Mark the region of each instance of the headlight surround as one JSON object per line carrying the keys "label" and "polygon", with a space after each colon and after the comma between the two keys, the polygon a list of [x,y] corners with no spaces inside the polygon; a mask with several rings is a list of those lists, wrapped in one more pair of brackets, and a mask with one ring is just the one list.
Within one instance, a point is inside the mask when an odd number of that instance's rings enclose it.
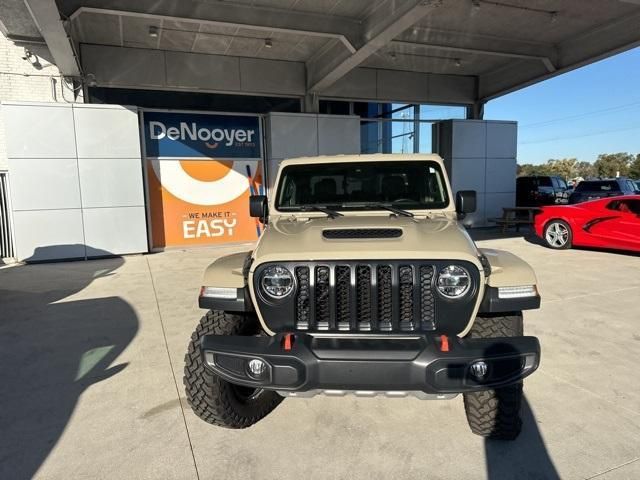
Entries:
{"label": "headlight surround", "polygon": [[436,286],[441,295],[447,298],[454,299],[463,297],[471,288],[472,283],[470,273],[464,268],[457,265],[449,265],[441,269],[436,280]]}
{"label": "headlight surround", "polygon": [[292,274],[286,267],[279,265],[273,265],[268,267],[262,272],[260,282],[262,291],[270,297],[276,299],[284,298],[292,292],[294,287],[294,279]]}

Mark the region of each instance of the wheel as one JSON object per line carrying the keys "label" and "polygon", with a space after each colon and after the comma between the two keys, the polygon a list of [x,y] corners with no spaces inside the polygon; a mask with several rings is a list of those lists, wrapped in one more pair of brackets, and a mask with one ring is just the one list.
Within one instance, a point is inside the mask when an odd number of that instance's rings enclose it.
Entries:
{"label": "wheel", "polygon": [[558,219],[554,219],[547,223],[544,229],[544,240],[548,247],[555,249],[567,249],[571,247],[572,239],[572,234],[571,227],[565,222]]}
{"label": "wheel", "polygon": [[[522,424],[520,414],[523,391],[523,384],[520,382],[516,384],[494,389],[463,394],[465,412],[468,423],[473,433],[488,438],[504,440],[514,440],[520,433]],[[507,316],[483,317],[477,317],[469,334],[468,338],[490,338],[523,336],[522,314],[518,313]]]}
{"label": "wheel", "polygon": [[203,420],[211,424],[228,428],[237,429],[249,427],[263,418],[276,408],[283,399],[277,392],[235,385],[220,378],[204,366],[200,344],[201,338],[205,335],[259,335],[263,333],[255,315],[243,314],[235,314],[219,311],[209,311],[201,320],[191,337],[186,356],[183,381],[187,400],[195,414]]}

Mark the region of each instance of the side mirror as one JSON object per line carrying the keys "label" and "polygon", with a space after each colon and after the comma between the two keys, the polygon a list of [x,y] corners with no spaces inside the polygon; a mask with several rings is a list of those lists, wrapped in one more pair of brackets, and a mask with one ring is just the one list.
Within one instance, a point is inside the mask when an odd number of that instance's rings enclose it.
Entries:
{"label": "side mirror", "polygon": [[249,204],[250,216],[252,217],[261,219],[261,221],[265,222],[267,218],[268,214],[268,210],[267,197],[264,195],[251,195],[249,199]]}
{"label": "side mirror", "polygon": [[464,215],[476,212],[476,191],[468,190],[463,191],[458,191],[456,195],[456,210],[458,214]]}

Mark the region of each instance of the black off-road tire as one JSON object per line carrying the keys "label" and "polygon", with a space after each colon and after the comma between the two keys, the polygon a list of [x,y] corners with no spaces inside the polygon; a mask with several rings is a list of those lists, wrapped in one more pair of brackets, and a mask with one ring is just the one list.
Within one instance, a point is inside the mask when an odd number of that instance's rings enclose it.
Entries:
{"label": "black off-road tire", "polygon": [[249,314],[233,314],[221,311],[209,311],[201,320],[191,338],[185,360],[183,383],[184,383],[187,401],[196,415],[210,424],[235,429],[247,428],[262,419],[277,407],[284,398],[273,391],[259,389],[255,390],[233,384],[222,379],[204,366],[200,344],[201,338],[205,335],[259,335],[262,331],[255,315]]}
{"label": "black off-road tire", "polygon": [[[523,384],[520,382],[514,385],[488,390],[463,394],[465,411],[468,423],[473,433],[487,438],[503,440],[515,440],[521,431],[522,423],[520,415],[523,391]],[[467,338],[481,338],[514,337],[523,335],[523,327],[522,314],[518,312],[507,316],[477,317]]]}

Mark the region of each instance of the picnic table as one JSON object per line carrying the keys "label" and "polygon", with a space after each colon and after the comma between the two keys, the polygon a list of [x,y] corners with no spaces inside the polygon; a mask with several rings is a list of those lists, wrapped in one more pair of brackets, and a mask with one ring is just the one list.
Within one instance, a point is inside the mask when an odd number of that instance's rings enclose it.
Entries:
{"label": "picnic table", "polygon": [[512,226],[516,226],[516,231],[519,231],[520,225],[533,225],[536,212],[540,211],[540,207],[503,207],[503,216],[499,218],[488,219],[491,221],[502,227],[502,231],[506,233],[506,229]]}

